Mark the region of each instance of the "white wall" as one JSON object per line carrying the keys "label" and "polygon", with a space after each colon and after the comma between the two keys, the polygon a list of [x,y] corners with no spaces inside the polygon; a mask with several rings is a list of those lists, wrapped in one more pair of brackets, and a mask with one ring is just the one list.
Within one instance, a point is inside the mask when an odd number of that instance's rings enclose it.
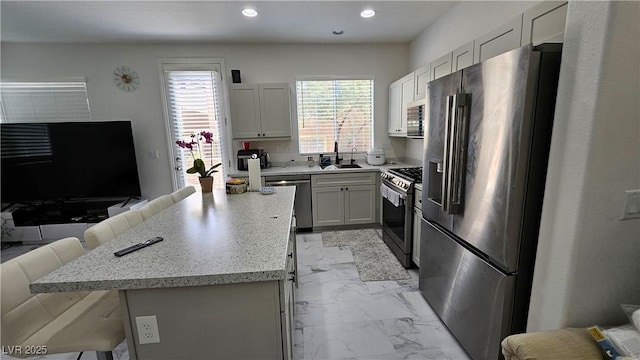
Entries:
{"label": "white wall", "polygon": [[621,303],[640,304],[640,220],[619,220],[622,213],[624,190],[640,189],[640,26],[640,2],[569,2],[559,88],[541,227],[528,326],[529,331],[557,328],[563,326],[614,325],[628,321],[619,307]]}
{"label": "white wall", "polygon": [[[407,73],[409,53],[407,44],[349,45],[283,45],[261,44],[29,44],[1,43],[2,59],[0,75],[4,78],[59,78],[75,76],[82,76],[86,78],[93,120],[128,119],[132,120],[142,191],[145,197],[154,198],[171,190],[171,178],[156,59],[182,57],[211,57],[224,59],[229,81],[231,69],[240,69],[243,82],[289,82],[293,91],[295,87],[295,77],[301,75],[375,75],[374,101],[375,133],[374,145],[379,146],[390,143],[387,136],[388,84]],[[126,93],[116,88],[111,80],[112,72],[120,64],[130,65],[138,72],[142,82],[136,92]],[[273,154],[276,159],[297,158],[297,139],[294,135],[293,141],[264,146],[273,151],[280,150],[282,154]],[[149,160],[148,154],[149,150],[159,150],[161,160]],[[239,141],[233,143],[234,149],[239,148]],[[294,117],[294,134],[297,125]]]}
{"label": "white wall", "polygon": [[[445,54],[492,30],[532,7],[539,2],[521,1],[500,1],[496,2],[478,1],[462,1],[430,26],[410,43],[409,72],[426,65]],[[423,142],[421,139],[406,139],[405,157],[415,159],[421,159]]]}

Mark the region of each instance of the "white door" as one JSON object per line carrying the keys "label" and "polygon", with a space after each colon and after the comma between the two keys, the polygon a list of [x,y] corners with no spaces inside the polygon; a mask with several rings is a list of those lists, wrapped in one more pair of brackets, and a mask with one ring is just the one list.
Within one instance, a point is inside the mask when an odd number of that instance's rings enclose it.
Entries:
{"label": "white door", "polygon": [[[200,158],[204,161],[206,170],[211,169],[215,164],[222,163],[213,174],[214,180],[214,188],[224,188],[226,173],[228,172],[229,158],[226,141],[228,133],[226,126],[224,106],[223,79],[221,75],[224,70],[222,60],[212,59],[194,59],[190,60],[174,59],[158,60],[158,65],[161,75],[167,134],[168,144],[171,156],[170,166],[172,167],[174,190],[190,185],[199,186],[199,174],[187,174],[186,171],[193,166],[195,158]],[[192,149],[180,148],[175,141],[182,141],[192,144]],[[212,137],[204,136],[203,132],[212,134]]]}

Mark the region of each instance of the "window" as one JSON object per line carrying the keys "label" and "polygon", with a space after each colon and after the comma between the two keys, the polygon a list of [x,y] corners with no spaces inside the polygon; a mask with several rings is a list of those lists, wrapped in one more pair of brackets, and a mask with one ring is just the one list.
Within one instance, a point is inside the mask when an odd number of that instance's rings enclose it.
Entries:
{"label": "window", "polygon": [[225,188],[226,162],[224,117],[222,109],[221,82],[221,64],[186,64],[164,63],[162,67],[162,73],[166,96],[165,104],[170,134],[170,148],[176,160],[174,165],[175,187],[180,188],[187,185],[199,186],[198,174],[186,174],[186,169],[193,167],[193,158],[188,150],[181,149],[175,144],[176,140],[189,141],[191,134],[207,131],[213,133],[211,146],[202,142],[204,146],[200,155],[208,168],[217,163],[223,164],[214,175],[214,188]]}
{"label": "window", "polygon": [[354,147],[359,151],[368,151],[371,147],[373,130],[373,80],[300,80],[296,82],[299,150],[301,154],[333,152],[334,148],[334,142],[338,142],[340,152],[350,152]]}
{"label": "window", "polygon": [[85,81],[61,81],[59,82],[0,82],[0,89],[1,121],[6,123],[76,121],[91,121],[86,85]]}

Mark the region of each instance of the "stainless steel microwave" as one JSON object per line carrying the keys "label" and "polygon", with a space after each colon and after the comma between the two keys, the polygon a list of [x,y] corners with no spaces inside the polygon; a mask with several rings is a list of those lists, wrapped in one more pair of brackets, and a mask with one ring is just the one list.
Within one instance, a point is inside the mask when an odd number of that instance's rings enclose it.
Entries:
{"label": "stainless steel microwave", "polygon": [[425,103],[425,99],[420,100],[412,102],[407,104],[407,137],[416,138],[423,138],[424,134]]}

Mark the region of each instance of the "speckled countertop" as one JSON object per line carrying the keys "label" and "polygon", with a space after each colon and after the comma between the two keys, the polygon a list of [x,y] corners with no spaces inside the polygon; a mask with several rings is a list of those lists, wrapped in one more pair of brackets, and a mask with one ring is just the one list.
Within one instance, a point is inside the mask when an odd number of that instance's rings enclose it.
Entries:
{"label": "speckled countertop", "polygon": [[[35,293],[93,290],[160,288],[277,280],[286,279],[287,248],[293,210],[295,189],[291,187],[279,187],[274,194],[266,195],[251,193],[229,195],[217,190],[213,195],[196,193],[166,209],[135,227],[31,284],[31,291]],[[157,236],[163,236],[163,241],[121,257],[114,257],[113,252]]]}
{"label": "speckled countertop", "polygon": [[[337,169],[333,170],[327,169],[322,169],[318,164],[311,167],[297,163],[282,165],[275,165],[265,169],[261,169],[261,176],[286,175],[316,175],[327,174],[346,173],[369,172],[378,172],[393,168],[421,166],[406,162],[388,163],[379,166],[375,166],[359,162],[357,164],[361,166],[361,168],[349,169]],[[249,177],[248,171],[242,171],[236,170],[228,174],[231,177]],[[348,163],[348,160],[343,163]]]}

